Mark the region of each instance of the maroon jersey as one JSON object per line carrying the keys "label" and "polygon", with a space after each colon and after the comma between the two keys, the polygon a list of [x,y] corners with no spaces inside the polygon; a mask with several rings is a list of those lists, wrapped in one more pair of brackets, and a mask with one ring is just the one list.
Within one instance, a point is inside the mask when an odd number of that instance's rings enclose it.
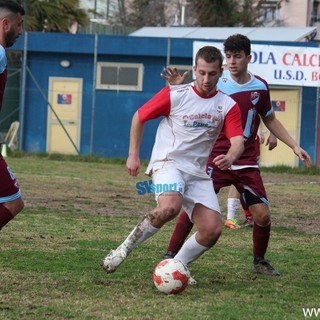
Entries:
{"label": "maroon jersey", "polygon": [[[273,111],[271,104],[268,85],[264,79],[250,73],[251,80],[245,84],[237,84],[231,77],[229,71],[224,71],[223,74],[219,80],[218,89],[232,97],[239,105],[241,114],[243,131],[245,140],[244,147],[244,151],[240,158],[234,163],[231,169],[240,169],[244,167],[258,166],[257,160],[256,143],[256,137],[260,121],[260,116],[265,117],[269,116]],[[215,144],[208,161],[208,165],[212,163],[212,159],[221,154],[226,154],[230,146],[230,142],[229,141],[222,131]]]}

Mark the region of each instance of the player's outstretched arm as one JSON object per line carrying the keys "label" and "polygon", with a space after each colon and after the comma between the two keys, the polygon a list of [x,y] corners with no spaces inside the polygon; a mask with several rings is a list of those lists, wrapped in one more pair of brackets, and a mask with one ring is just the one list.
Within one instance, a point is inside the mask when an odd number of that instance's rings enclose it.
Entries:
{"label": "player's outstretched arm", "polygon": [[276,118],[274,113],[270,114],[272,115],[262,119],[267,127],[272,134],[283,142],[289,147],[293,150],[293,151],[299,158],[303,162],[306,167],[310,168],[312,164],[311,158],[307,152],[299,146],[298,146],[296,142],[289,134],[280,121]]}
{"label": "player's outstretched arm", "polygon": [[140,166],[140,161],[139,154],[140,148],[143,132],[144,124],[140,122],[138,114],[138,112],[136,112],[133,117],[132,120],[131,128],[130,133],[130,137],[129,154],[126,162],[127,170],[128,174],[132,176],[136,176],[139,174]]}
{"label": "player's outstretched arm", "polygon": [[187,77],[189,73],[188,71],[185,72],[181,75],[177,69],[178,68],[172,68],[168,66],[169,67],[164,68],[162,73],[159,75],[163,78],[171,85],[176,85],[183,84]]}

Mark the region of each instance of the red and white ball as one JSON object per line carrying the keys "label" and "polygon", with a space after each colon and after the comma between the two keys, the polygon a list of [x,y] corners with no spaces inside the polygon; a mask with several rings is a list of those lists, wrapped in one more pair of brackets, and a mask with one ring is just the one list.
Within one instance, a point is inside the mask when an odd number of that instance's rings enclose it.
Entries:
{"label": "red and white ball", "polygon": [[177,294],[183,292],[188,285],[188,281],[190,277],[190,273],[187,267],[180,261],[176,259],[165,259],[158,264],[155,268],[153,274],[153,280],[156,287],[160,292],[167,294]]}

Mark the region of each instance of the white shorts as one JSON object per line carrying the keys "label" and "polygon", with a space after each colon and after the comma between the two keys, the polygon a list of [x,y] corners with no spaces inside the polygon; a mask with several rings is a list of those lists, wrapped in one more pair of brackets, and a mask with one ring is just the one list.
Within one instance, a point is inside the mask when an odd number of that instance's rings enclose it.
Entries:
{"label": "white shorts", "polygon": [[182,207],[188,215],[192,222],[192,214],[195,204],[199,203],[219,213],[220,211],[219,202],[214,190],[212,181],[210,177],[200,177],[189,174],[178,169],[172,164],[159,169],[154,172],[152,178],[155,190],[156,200],[158,199],[159,195],[165,192],[179,192],[183,197]]}

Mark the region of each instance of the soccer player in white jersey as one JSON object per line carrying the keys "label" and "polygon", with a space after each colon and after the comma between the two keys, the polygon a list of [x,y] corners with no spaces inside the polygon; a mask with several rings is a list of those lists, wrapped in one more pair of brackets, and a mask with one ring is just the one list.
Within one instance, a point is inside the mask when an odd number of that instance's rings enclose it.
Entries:
{"label": "soccer player in white jersey", "polygon": [[129,153],[126,164],[129,175],[135,176],[139,175],[140,166],[139,151],[145,122],[149,120],[164,116],[158,127],[151,158],[147,169],[146,174],[152,176],[157,204],[156,208],[144,216],[118,248],[109,252],[102,262],[103,268],[109,273],[114,272],[134,248],[155,234],[167,222],[175,218],[183,208],[191,220],[197,225],[198,229],[185,243],[176,258],[187,265],[196,259],[216,243],[220,236],[222,227],[219,204],[213,188],[211,179],[206,173],[206,163],[213,145],[222,130],[230,143],[228,150],[225,154],[216,156],[213,160],[214,164],[222,169],[227,169],[243,153],[243,132],[239,107],[233,99],[217,90],[216,85],[222,73],[222,63],[223,59],[220,50],[212,46],[207,46],[200,49],[196,56],[194,70],[196,78],[194,83],[183,85],[165,87],[146,103],[134,114],[131,125]]}
{"label": "soccer player in white jersey", "polygon": [[[224,51],[226,56],[227,68],[223,73],[217,85],[220,90],[233,98],[238,103],[240,108],[245,141],[243,154],[226,170],[216,165],[213,161],[217,155],[226,154],[230,143],[222,131],[210,154],[207,165],[207,173],[211,176],[216,194],[223,187],[233,185],[238,189],[254,220],[253,231],[253,272],[274,276],[281,275],[265,258],[270,236],[271,222],[268,200],[260,173],[256,151],[255,140],[261,119],[272,134],[287,145],[308,168],[312,163],[310,157],[294,140],[276,117],[270,101],[270,94],[267,82],[258,76],[248,71],[248,65],[251,59],[251,42],[246,36],[239,34],[229,36],[224,43]],[[166,253],[166,257],[173,257],[185,240],[192,228],[192,222],[183,211],[179,216]],[[163,77],[171,84],[183,83],[187,74],[181,76],[176,69],[171,69]]]}

